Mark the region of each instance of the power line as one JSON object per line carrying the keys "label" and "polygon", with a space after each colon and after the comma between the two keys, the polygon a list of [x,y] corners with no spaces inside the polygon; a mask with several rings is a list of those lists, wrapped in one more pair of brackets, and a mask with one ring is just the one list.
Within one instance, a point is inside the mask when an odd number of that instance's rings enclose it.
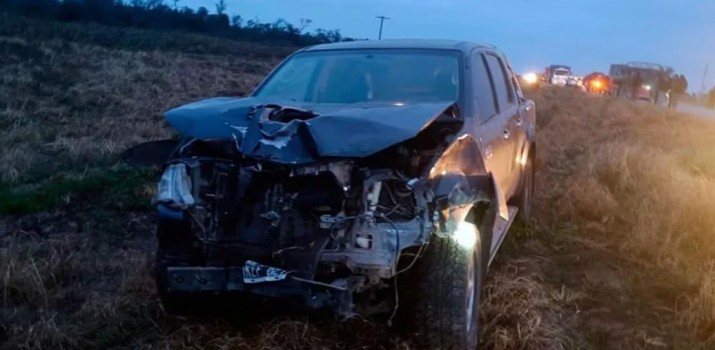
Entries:
{"label": "power line", "polygon": [[384,16],[376,16],[379,20],[380,18],[380,24],[379,35],[378,40],[381,40],[382,36],[383,24],[385,19],[389,20],[391,18]]}

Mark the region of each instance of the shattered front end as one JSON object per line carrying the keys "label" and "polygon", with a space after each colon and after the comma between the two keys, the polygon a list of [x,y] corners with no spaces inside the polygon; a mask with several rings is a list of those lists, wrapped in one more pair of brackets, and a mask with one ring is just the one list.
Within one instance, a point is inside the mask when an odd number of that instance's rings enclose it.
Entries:
{"label": "shattered front end", "polygon": [[[426,204],[430,192],[411,187],[408,180],[389,169],[365,169],[350,161],[339,161],[301,166],[291,166],[255,163],[250,165],[213,159],[182,159],[169,166],[162,177],[156,201],[162,220],[173,220],[190,225],[189,252],[181,252],[191,257],[179,266],[166,265],[166,284],[170,292],[247,292],[271,297],[298,298],[311,307],[329,307],[342,316],[387,310],[362,310],[352,301],[355,293],[369,292],[386,286],[384,280],[395,276],[401,250],[427,244],[431,227]],[[172,232],[165,232],[166,245],[172,244]]]}
{"label": "shattered front end", "polygon": [[[394,306],[379,293],[393,286],[391,279],[399,273],[398,264],[408,250],[417,253],[428,243],[443,208],[436,206],[434,188],[427,179],[430,167],[455,140],[454,136],[463,124],[449,103],[347,109],[320,115],[314,111],[270,105],[251,107],[243,100],[218,99],[211,102],[201,102],[167,113],[167,118],[183,137],[162,176],[154,203],[159,213],[159,245],[157,283],[161,294],[181,294],[242,292],[297,301],[314,308],[328,307],[341,316],[389,312]],[[232,115],[222,121],[216,115]],[[468,193],[473,186],[466,184],[463,189]],[[339,136],[350,132],[350,137]]]}

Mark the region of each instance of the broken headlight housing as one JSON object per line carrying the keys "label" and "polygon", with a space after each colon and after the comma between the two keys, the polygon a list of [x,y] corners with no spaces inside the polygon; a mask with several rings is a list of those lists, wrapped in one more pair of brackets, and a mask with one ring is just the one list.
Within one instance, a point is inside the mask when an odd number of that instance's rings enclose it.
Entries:
{"label": "broken headlight housing", "polygon": [[169,165],[165,170],[159,182],[156,195],[152,201],[154,205],[161,204],[173,209],[185,209],[194,204],[195,200],[191,192],[192,184],[185,164],[181,163]]}

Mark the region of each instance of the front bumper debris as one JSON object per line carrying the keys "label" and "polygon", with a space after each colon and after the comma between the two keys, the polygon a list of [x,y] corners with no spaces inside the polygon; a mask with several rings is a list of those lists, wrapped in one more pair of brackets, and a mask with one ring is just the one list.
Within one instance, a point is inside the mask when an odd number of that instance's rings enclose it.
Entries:
{"label": "front bumper debris", "polygon": [[254,283],[244,281],[244,267],[239,266],[223,267],[185,267],[167,267],[168,290],[173,292],[188,293],[219,293],[242,292],[273,298],[281,298],[287,300],[299,300],[305,305],[312,308],[329,308],[341,316],[348,317],[353,315],[352,294],[346,285],[329,284],[288,275],[283,280]]}

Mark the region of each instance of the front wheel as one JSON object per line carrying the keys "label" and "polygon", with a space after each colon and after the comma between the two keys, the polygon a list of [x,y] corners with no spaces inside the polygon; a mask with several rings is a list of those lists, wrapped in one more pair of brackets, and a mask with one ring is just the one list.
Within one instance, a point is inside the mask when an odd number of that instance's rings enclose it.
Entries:
{"label": "front wheel", "polygon": [[170,291],[168,287],[169,277],[167,273],[167,267],[172,266],[181,266],[185,264],[184,261],[168,258],[167,250],[161,247],[157,250],[155,264],[155,281],[160,303],[166,314],[174,316],[188,317],[201,315],[202,311],[206,310],[206,298],[202,296],[187,294],[189,293],[181,293]]}
{"label": "front wheel", "polygon": [[475,224],[464,221],[461,234],[475,236],[471,246],[465,246],[464,242],[451,238],[434,237],[419,265],[415,311],[415,319],[419,337],[427,349],[475,349],[478,343],[478,330],[479,308],[484,267],[480,246],[479,232]]}
{"label": "front wheel", "polygon": [[187,317],[200,315],[208,310],[206,296],[194,293],[183,293],[170,290],[169,285],[170,277],[166,269],[171,266],[192,266],[196,261],[196,254],[190,229],[190,223],[183,221],[177,221],[165,219],[160,219],[157,228],[157,235],[158,245],[155,256],[154,275],[158,296],[162,307],[167,314],[177,316]]}

